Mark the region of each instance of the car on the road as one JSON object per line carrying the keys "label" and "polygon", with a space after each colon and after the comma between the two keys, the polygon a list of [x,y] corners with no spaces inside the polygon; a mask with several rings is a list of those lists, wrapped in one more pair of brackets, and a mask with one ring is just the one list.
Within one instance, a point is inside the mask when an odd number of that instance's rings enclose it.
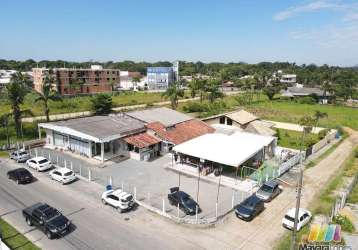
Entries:
{"label": "car on the road", "polygon": [[256,193],[256,196],[261,199],[265,202],[269,202],[270,201],[280,194],[282,192],[282,188],[277,181],[273,180],[272,180],[265,182],[259,189]]}
{"label": "car on the road", "polygon": [[71,221],[67,219],[64,215],[55,208],[52,207],[45,203],[37,203],[33,205],[24,209],[23,209],[22,213],[26,221],[29,226],[34,226],[38,228],[45,233],[48,238],[51,239],[57,236],[61,236],[70,230],[71,225]]}
{"label": "car on the road", "polygon": [[10,159],[12,159],[16,161],[17,162],[25,162],[32,157],[30,155],[27,151],[23,150],[17,150],[15,151],[14,151],[10,153],[9,154]]}
{"label": "car on the road", "polygon": [[246,221],[250,221],[264,210],[264,201],[256,196],[255,193],[240,203],[235,209],[235,213],[237,217],[241,219]]}
{"label": "car on the road", "polygon": [[105,205],[109,205],[115,208],[120,212],[128,211],[132,209],[133,208],[135,203],[134,200],[133,195],[126,192],[120,189],[116,189],[118,190],[108,190],[103,193],[101,197],[102,203]]}
{"label": "car on the road", "polygon": [[43,157],[34,157],[34,158],[27,160],[26,163],[29,167],[33,168],[38,171],[44,171],[49,169],[53,167],[52,166],[51,162],[47,159]]}
{"label": "car on the road", "polygon": [[33,181],[33,176],[27,169],[23,168],[16,168],[18,169],[11,170],[7,172],[7,177],[12,180],[13,180],[18,184],[25,183],[29,183]]}
{"label": "car on the road", "polygon": [[[297,228],[297,232],[311,220],[312,216],[311,212],[305,209],[301,208],[299,208],[298,219]],[[295,216],[296,208],[290,208],[282,220],[282,226],[288,229],[293,230],[294,226]]]}
{"label": "car on the road", "polygon": [[59,168],[54,169],[49,172],[50,178],[59,182],[62,184],[66,184],[75,181],[77,178],[74,172],[71,170],[67,168],[63,167],[59,167]]}
{"label": "car on the road", "polygon": [[201,212],[200,206],[195,202],[193,198],[190,197],[190,195],[178,189],[180,188],[177,187],[173,187],[175,188],[170,188],[170,193],[168,194],[168,198],[170,205],[174,206],[178,206],[179,204],[179,208],[186,214],[189,215],[193,215]]}

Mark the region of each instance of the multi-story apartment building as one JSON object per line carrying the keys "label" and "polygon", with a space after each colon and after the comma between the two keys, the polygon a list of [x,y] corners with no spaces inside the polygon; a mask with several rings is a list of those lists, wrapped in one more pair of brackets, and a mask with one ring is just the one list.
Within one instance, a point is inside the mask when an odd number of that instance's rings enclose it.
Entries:
{"label": "multi-story apartment building", "polygon": [[87,94],[96,93],[107,92],[111,92],[115,86],[119,84],[120,80],[120,70],[116,69],[103,69],[102,66],[96,65],[92,65],[90,69],[59,68],[50,69],[46,68],[33,68],[33,77],[34,89],[39,92],[41,92],[44,81],[47,74],[51,74],[54,78],[53,87],[61,95]]}
{"label": "multi-story apartment building", "polygon": [[178,81],[179,75],[178,76],[179,68],[179,64],[178,62],[174,62],[172,67],[148,67],[147,70],[147,81],[148,89],[166,89],[170,86],[169,85],[176,81]]}

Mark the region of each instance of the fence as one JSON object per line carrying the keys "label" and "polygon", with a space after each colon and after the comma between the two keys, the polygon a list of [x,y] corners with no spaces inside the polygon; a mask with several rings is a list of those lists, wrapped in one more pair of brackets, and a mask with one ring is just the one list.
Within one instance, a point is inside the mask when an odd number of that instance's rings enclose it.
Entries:
{"label": "fence", "polygon": [[348,186],[344,188],[344,190],[340,192],[337,198],[336,198],[331,210],[331,215],[330,219],[332,220],[334,216],[336,216],[339,212],[340,210],[344,208],[348,196],[352,191],[355,186],[358,182],[358,175],[355,175],[351,180]]}
{"label": "fence", "polygon": [[27,141],[21,142],[12,142],[11,140],[9,145],[5,144],[0,145],[0,150],[10,150],[15,149],[26,148],[31,149],[29,148],[43,146],[45,142],[45,139],[36,139],[34,140]]}
{"label": "fence", "polygon": [[331,142],[333,139],[334,141],[337,131],[335,130],[330,130],[326,136],[321,140],[312,146],[312,154],[315,153]]}
{"label": "fence", "polygon": [[[252,194],[249,192],[245,192],[229,189],[223,185],[211,187],[211,192],[215,192],[215,195],[210,195],[210,200],[202,199],[201,204],[202,212],[191,216],[189,216],[175,206],[171,206],[167,198],[167,190],[160,190],[147,186],[139,186],[142,188],[138,188],[138,183],[134,183],[134,181],[117,179],[112,176],[105,175],[102,171],[93,166],[89,166],[76,159],[70,160],[64,155],[59,154],[58,152],[40,148],[30,149],[31,156],[42,156],[48,159],[54,164],[60,167],[65,167],[72,170],[80,178],[90,182],[94,182],[101,185],[104,190],[107,185],[111,185],[114,190],[119,188],[133,195],[138,204],[149,210],[172,220],[175,222],[180,223],[198,225],[208,225],[214,223],[223,217],[232,210],[239,203]],[[227,191],[225,194],[223,190]],[[217,200],[217,193],[219,198]],[[201,192],[207,192],[207,190]]]}

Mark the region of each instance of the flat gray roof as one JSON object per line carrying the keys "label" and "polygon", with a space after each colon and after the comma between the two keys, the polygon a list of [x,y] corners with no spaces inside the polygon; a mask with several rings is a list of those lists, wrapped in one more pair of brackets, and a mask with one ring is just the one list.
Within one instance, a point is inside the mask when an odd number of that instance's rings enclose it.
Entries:
{"label": "flat gray roof", "polygon": [[60,132],[65,134],[69,134],[75,136],[86,139],[92,139],[96,141],[104,142],[120,138],[131,134],[140,132],[145,130],[144,123],[133,118],[127,116],[123,114],[118,115],[100,116],[87,117],[81,118],[71,119],[57,122],[43,123],[39,124],[40,127],[46,128]]}
{"label": "flat gray roof", "polygon": [[128,112],[126,113],[127,115],[137,119],[146,123],[158,122],[162,123],[166,127],[170,126],[189,120],[193,119],[193,118],[189,116],[174,110],[165,107],[161,107],[159,108],[155,108],[143,110]]}

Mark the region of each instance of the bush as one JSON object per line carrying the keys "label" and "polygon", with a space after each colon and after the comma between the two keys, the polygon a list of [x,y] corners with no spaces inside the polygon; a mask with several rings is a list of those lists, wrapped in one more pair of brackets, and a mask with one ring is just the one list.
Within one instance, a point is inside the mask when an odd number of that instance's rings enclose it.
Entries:
{"label": "bush", "polygon": [[188,102],[183,108],[184,112],[190,113],[195,112],[204,112],[208,111],[208,106],[205,104],[204,104],[197,102]]}
{"label": "bush", "polygon": [[329,130],[327,129],[323,129],[325,130],[321,130],[318,134],[318,137],[320,140],[324,138],[327,134]]}
{"label": "bush", "polygon": [[347,232],[352,233],[355,231],[354,225],[352,223],[349,219],[349,218],[343,215],[337,214],[333,219],[333,223],[339,224],[340,225],[342,230]]}
{"label": "bush", "polygon": [[313,97],[307,96],[305,97],[299,98],[297,101],[298,103],[303,104],[315,104],[316,102],[316,101]]}

